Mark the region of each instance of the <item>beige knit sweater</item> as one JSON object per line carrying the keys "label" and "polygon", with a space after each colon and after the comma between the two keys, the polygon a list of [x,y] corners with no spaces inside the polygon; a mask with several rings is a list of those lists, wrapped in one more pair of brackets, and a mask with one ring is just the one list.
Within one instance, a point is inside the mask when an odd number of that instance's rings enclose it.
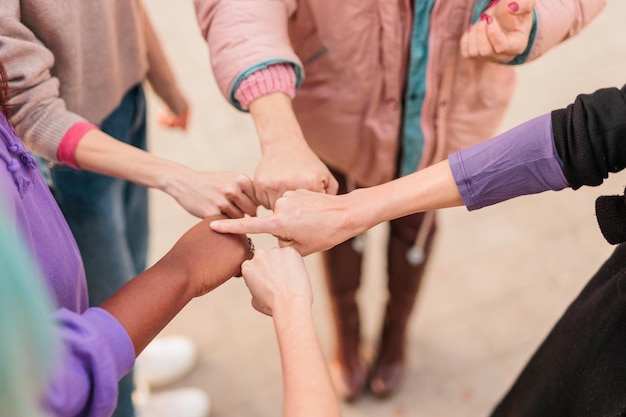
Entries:
{"label": "beige knit sweater", "polygon": [[13,121],[18,134],[32,151],[50,160],[56,161],[59,144],[66,133],[75,123],[86,121],[98,125],[116,108],[123,96],[130,88],[146,79],[169,108],[178,113],[184,110],[185,100],[179,90],[141,0],[3,0],[0,9],[0,58],[6,69],[9,80],[10,104],[15,107]]}

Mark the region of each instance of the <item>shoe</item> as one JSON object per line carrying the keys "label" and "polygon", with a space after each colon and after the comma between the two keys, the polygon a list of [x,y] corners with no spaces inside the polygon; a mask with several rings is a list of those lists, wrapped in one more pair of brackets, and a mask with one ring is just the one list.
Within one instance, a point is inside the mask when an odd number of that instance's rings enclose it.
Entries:
{"label": "shoe", "polygon": [[335,360],[330,363],[329,368],[332,383],[339,397],[345,401],[350,403],[356,401],[361,396],[367,381],[367,376],[365,370],[361,367],[356,369],[350,370],[343,368],[340,362]]}
{"label": "shoe", "polygon": [[370,392],[375,396],[379,398],[386,398],[392,395],[399,386],[404,376],[405,370],[405,362],[403,360],[387,364],[378,364],[373,368],[369,377],[368,386]]}
{"label": "shoe", "polygon": [[210,400],[207,394],[203,391],[197,388],[182,388],[153,394],[149,394],[136,400],[135,408],[137,417],[208,417],[210,413]]}
{"label": "shoe", "polygon": [[136,379],[140,379],[142,383],[146,383],[153,388],[161,387],[172,383],[178,381],[193,370],[198,360],[198,354],[196,346],[189,338],[182,336],[168,336],[154,339],[137,358],[135,364]]}
{"label": "shoe", "polygon": [[406,325],[406,319],[400,319],[398,315],[390,314],[390,312],[395,310],[388,305],[386,313],[381,337],[376,358],[369,372],[368,381],[368,387],[370,392],[375,396],[381,398],[388,398],[399,386],[403,378],[405,371]]}

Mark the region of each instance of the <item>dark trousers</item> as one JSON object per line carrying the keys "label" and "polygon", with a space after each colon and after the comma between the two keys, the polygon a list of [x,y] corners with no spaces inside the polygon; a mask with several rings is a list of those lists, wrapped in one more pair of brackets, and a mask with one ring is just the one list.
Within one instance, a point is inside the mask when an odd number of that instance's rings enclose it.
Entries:
{"label": "dark trousers", "polygon": [[530,360],[512,387],[492,413],[492,417],[609,417],[626,416],[626,244],[620,244],[568,308]]}

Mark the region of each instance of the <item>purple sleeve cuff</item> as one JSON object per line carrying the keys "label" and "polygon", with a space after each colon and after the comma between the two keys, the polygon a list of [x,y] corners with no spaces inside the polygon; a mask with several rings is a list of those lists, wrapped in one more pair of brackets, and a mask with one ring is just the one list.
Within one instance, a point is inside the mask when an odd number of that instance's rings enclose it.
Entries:
{"label": "purple sleeve cuff", "polygon": [[91,308],[83,313],[83,317],[91,322],[95,326],[103,330],[105,336],[104,340],[108,343],[108,347],[116,361],[116,368],[118,379],[122,378],[133,368],[135,360],[135,355],[134,346],[125,328],[108,312],[100,308]]}
{"label": "purple sleeve cuff", "polygon": [[569,187],[561,168],[561,162],[554,145],[550,114],[545,114],[520,125],[493,138],[450,155],[449,160],[451,170],[464,203],[468,210],[474,210],[498,203],[515,197],[543,192],[549,190],[557,191]]}
{"label": "purple sleeve cuff", "polygon": [[127,333],[118,321],[106,311],[99,308],[91,308],[80,314],[64,309],[58,310],[55,315],[63,345],[62,355],[53,373],[44,398],[44,408],[49,414],[61,417],[78,415],[88,417],[110,415],[115,409],[118,392],[118,381],[133,367],[135,355],[133,346]]}

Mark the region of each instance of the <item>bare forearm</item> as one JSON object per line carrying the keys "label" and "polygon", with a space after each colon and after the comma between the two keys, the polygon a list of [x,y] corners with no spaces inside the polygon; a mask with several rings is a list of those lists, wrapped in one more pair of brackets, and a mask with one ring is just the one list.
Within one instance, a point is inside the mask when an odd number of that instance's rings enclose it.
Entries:
{"label": "bare forearm", "polygon": [[290,417],[323,416],[330,417],[335,417],[340,415],[339,405],[334,391],[315,331],[311,314],[310,301],[303,298],[295,297],[279,307],[275,307],[274,318],[282,360],[284,381],[284,404],[283,417]]}
{"label": "bare forearm", "polygon": [[101,305],[101,307],[113,315],[127,331],[135,349],[135,354],[138,355],[147,345],[182,309],[193,297],[192,293],[188,287],[186,279],[173,269],[163,267],[159,263],[134,278]]}
{"label": "bare forearm", "polygon": [[252,102],[249,109],[255,124],[259,138],[262,152],[265,152],[273,146],[283,146],[288,143],[307,146],[293,110],[290,97],[286,94],[282,92],[276,92],[261,97]]}
{"label": "bare forearm", "polygon": [[346,195],[349,200],[347,205],[349,212],[345,217],[347,222],[354,222],[353,228],[358,229],[359,233],[385,221],[415,213],[463,205],[463,201],[459,192],[447,160],[412,174],[378,186],[360,189]]}
{"label": "bare forearm", "polygon": [[188,167],[166,159],[119,141],[98,130],[94,129],[86,133],[84,137],[79,142],[75,152],[75,159],[78,166],[82,169],[127,180],[147,187],[159,189],[169,193],[177,179],[189,171]]}

